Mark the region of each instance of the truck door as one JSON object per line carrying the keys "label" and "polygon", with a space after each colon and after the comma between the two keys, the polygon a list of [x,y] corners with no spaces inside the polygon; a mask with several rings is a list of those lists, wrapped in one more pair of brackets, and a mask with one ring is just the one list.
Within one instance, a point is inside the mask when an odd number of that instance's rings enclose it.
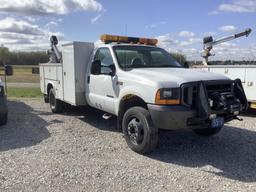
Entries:
{"label": "truck door", "polygon": [[88,100],[90,105],[94,107],[102,110],[107,112],[115,114],[115,102],[117,98],[116,82],[117,80],[116,76],[112,76],[106,73],[110,70],[109,66],[114,64],[112,56],[110,51],[109,48],[99,48],[96,53],[94,57],[93,61],[98,60],[102,61],[101,62],[101,73],[103,74],[99,74],[97,75],[91,74],[91,70],[89,71],[90,75],[88,77],[87,81],[88,85],[88,89],[86,92]]}

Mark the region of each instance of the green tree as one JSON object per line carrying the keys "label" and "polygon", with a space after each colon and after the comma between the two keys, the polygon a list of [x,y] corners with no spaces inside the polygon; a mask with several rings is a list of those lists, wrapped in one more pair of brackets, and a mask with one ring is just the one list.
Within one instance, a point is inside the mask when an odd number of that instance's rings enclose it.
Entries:
{"label": "green tree", "polygon": [[179,63],[183,65],[187,60],[185,55],[184,55],[180,53],[174,53],[172,52],[170,53],[172,57],[176,59]]}
{"label": "green tree", "polygon": [[0,46],[0,61],[12,65],[36,65],[40,63],[45,63],[49,61],[49,56],[45,53],[47,52],[16,52],[8,51],[10,50],[6,47],[2,46],[1,48]]}
{"label": "green tree", "polygon": [[3,46],[3,44],[0,48],[0,61],[3,62],[7,62],[10,58],[10,53],[8,48]]}

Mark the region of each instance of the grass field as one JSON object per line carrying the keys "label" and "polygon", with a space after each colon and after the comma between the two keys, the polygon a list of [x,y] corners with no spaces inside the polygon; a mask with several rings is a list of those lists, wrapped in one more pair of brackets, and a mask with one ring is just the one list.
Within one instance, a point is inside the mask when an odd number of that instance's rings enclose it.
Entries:
{"label": "grass field", "polygon": [[7,93],[8,97],[15,97],[32,98],[36,98],[41,97],[43,96],[40,90],[40,88],[15,88],[9,87],[11,88],[7,88]]}
{"label": "grass field", "polygon": [[[7,82],[12,83],[20,82],[21,83],[39,83],[40,79],[39,74],[32,74],[32,67],[39,67],[37,66],[30,66],[24,65],[26,66],[13,66],[13,72],[14,72],[13,76],[8,76],[7,78]],[[0,72],[0,76],[3,80],[3,70],[1,70]]]}

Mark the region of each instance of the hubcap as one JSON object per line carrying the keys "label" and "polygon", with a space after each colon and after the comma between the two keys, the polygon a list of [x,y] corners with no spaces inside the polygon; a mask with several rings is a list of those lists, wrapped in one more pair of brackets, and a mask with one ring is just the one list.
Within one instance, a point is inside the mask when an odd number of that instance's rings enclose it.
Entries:
{"label": "hubcap", "polygon": [[132,143],[136,145],[141,144],[143,140],[144,134],[143,124],[142,124],[140,120],[136,118],[132,118],[128,124],[128,130],[127,128],[128,135]]}

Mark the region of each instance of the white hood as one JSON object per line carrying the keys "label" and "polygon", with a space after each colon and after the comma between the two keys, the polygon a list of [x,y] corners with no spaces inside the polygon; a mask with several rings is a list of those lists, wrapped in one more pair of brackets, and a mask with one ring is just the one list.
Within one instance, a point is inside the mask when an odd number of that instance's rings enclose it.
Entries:
{"label": "white hood", "polygon": [[154,82],[161,84],[161,86],[165,87],[172,86],[179,86],[184,83],[196,81],[219,80],[228,80],[229,78],[223,75],[202,70],[198,69],[194,69],[174,68],[138,68],[136,69],[132,69],[132,70],[128,72],[132,74],[135,76],[139,77],[143,79],[147,79]]}

